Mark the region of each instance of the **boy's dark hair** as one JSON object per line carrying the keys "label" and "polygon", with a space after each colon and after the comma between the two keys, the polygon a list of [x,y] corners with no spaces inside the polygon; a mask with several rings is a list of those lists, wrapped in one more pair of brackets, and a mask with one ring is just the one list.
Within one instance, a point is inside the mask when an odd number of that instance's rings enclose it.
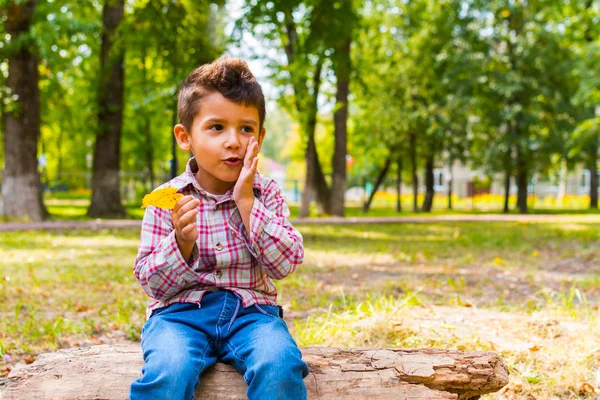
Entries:
{"label": "boy's dark hair", "polygon": [[223,56],[211,63],[202,65],[191,72],[181,84],[178,91],[178,115],[179,121],[189,132],[194,118],[199,111],[200,102],[203,97],[211,93],[218,92],[226,98],[236,103],[258,108],[260,129],[262,129],[266,115],[265,102],[264,96],[260,85],[250,71],[246,62],[240,59]]}

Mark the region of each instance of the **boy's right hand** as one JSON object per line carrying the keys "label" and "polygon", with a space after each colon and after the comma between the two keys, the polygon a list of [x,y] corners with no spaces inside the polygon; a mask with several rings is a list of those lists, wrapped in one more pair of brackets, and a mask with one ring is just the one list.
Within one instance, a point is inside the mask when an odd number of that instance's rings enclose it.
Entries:
{"label": "boy's right hand", "polygon": [[199,236],[198,230],[196,228],[196,217],[198,213],[199,200],[190,195],[182,197],[176,204],[172,212],[172,220],[175,231],[176,240],[182,253],[187,261],[186,252],[190,255],[194,244]]}

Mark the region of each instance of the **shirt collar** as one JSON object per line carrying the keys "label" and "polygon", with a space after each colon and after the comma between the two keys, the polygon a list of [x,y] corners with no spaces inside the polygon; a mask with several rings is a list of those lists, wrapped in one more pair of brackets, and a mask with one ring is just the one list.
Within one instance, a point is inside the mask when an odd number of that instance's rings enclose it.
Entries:
{"label": "shirt collar", "polygon": [[[180,191],[186,187],[191,186],[201,193],[206,195],[207,192],[200,186],[196,179],[195,174],[198,170],[197,160],[193,157],[188,160],[185,172],[174,179],[170,185],[171,187],[175,187]],[[255,197],[260,198],[262,194],[263,189],[261,184],[262,180],[261,174],[257,171],[254,176],[253,189]]]}

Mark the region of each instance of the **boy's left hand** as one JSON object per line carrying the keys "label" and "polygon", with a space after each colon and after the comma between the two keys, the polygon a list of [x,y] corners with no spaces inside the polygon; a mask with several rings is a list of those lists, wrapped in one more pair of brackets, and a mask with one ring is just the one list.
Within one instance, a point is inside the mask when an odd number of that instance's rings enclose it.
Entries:
{"label": "boy's left hand", "polygon": [[234,187],[233,194],[233,198],[239,208],[242,205],[251,206],[254,201],[253,185],[254,181],[254,176],[257,170],[258,160],[259,144],[255,137],[251,137],[248,143],[243,165],[238,179]]}

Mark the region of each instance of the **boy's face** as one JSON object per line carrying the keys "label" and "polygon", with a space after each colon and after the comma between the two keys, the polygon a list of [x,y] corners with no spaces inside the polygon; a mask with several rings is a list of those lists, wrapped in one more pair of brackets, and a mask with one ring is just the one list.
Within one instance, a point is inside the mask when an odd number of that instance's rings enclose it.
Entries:
{"label": "boy's face", "polygon": [[213,92],[203,97],[200,101],[199,111],[192,122],[191,131],[187,131],[183,125],[179,124],[174,127],[174,132],[180,148],[185,151],[192,151],[198,164],[198,170],[196,178],[202,188],[213,194],[223,194],[234,185],[238,178],[242,169],[249,139],[255,136],[260,146],[266,132],[264,127],[261,131],[259,124],[259,114],[257,108],[236,103],[226,98],[218,92]]}

